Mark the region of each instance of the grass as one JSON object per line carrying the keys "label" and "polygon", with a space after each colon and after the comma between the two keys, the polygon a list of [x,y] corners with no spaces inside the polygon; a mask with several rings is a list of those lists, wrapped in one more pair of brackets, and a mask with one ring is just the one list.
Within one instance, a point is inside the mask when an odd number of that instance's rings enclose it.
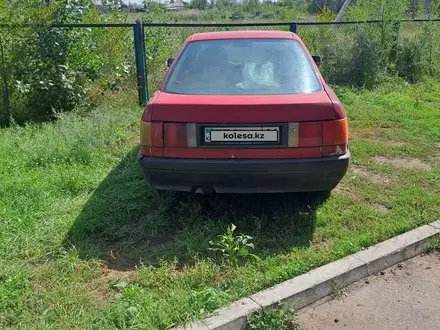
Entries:
{"label": "grass", "polygon": [[[132,101],[115,100],[91,112],[76,111],[55,122],[0,129],[0,328],[27,329],[164,329],[185,321],[202,316],[231,301],[272,285],[421,225],[438,219],[440,214],[440,83],[431,80],[417,85],[408,85],[402,82],[384,82],[374,91],[359,91],[347,88],[335,88],[348,110],[351,128],[350,148],[354,157],[349,172],[339,187],[331,195],[315,194],[300,194],[241,196],[218,196],[197,200],[182,194],[159,195],[142,180],[136,161],[138,121],[142,110]],[[209,241],[224,233],[231,222],[237,226],[236,232],[253,236],[255,247],[252,251],[260,260],[249,258],[235,267],[223,267],[219,256],[209,249]]]}

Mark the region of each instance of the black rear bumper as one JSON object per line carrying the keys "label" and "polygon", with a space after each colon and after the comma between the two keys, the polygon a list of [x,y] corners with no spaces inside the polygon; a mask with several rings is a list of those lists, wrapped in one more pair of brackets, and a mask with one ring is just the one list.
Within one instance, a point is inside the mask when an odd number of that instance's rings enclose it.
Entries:
{"label": "black rear bumper", "polygon": [[138,160],[143,173],[148,182],[155,188],[160,190],[191,191],[198,187],[205,187],[212,188],[218,193],[268,193],[291,192],[321,191],[334,189],[346,172],[349,164],[350,154],[348,151],[345,155],[327,157],[303,159],[283,159],[245,160],[227,159],[223,160],[213,159],[208,160],[202,159],[185,159],[146,157],[139,154]]}

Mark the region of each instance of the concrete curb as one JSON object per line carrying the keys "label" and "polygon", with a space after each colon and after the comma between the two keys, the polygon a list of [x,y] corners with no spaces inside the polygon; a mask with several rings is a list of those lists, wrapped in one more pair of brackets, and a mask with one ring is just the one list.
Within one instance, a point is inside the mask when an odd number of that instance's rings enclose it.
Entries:
{"label": "concrete curb", "polygon": [[434,236],[440,234],[440,220],[430,223],[375,245],[367,249],[334,262],[312,270],[307,273],[284,282],[235,302],[214,312],[214,316],[204,320],[175,328],[175,330],[245,330],[247,317],[257,310],[273,306],[281,302],[287,302],[292,303],[295,309],[299,309],[315,302],[331,293],[335,284],[339,287],[346,286],[370,275],[375,274],[391,266],[418,255],[422,253],[428,240]]}

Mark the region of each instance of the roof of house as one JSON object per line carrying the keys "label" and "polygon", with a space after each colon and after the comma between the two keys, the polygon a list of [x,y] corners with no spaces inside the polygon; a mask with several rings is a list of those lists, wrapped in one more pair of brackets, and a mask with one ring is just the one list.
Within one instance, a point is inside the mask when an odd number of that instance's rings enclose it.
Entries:
{"label": "roof of house", "polygon": [[169,3],[167,6],[168,9],[175,8],[182,8],[186,5],[182,2],[177,2],[173,3]]}

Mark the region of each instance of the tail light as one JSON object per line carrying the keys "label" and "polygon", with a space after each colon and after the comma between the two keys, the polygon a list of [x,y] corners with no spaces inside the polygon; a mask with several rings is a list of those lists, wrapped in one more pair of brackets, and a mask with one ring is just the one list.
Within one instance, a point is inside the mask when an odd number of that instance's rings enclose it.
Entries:
{"label": "tail light", "polygon": [[151,137],[151,122],[146,122],[141,120],[140,125],[140,142],[141,146],[148,146],[146,147],[152,146]]}
{"label": "tail light", "polygon": [[329,121],[323,122],[323,146],[337,145],[342,144],[346,144],[348,141],[348,127],[347,118],[345,118],[338,120]]}
{"label": "tail light", "polygon": [[288,123],[288,147],[316,147],[322,145],[322,122],[308,122],[304,123]]}
{"label": "tail light", "polygon": [[347,144],[340,144],[342,145],[324,146],[322,147],[321,156],[332,156],[343,155],[347,153],[348,147],[347,149]]}
{"label": "tail light", "polygon": [[186,124],[182,123],[165,123],[164,126],[164,146],[167,147],[186,147],[187,145],[187,133]]}
{"label": "tail light", "polygon": [[346,116],[345,118],[338,120],[329,121],[323,123],[323,143],[321,155],[324,156],[342,155],[347,152],[348,134],[348,124]]}
{"label": "tail light", "polygon": [[143,147],[163,147],[163,123],[159,122],[149,122],[141,121],[140,128],[140,142]]}
{"label": "tail light", "polygon": [[307,122],[305,123],[301,123],[299,129],[299,147],[313,147],[322,145],[322,122]]}
{"label": "tail light", "polygon": [[192,123],[164,123],[164,147],[191,148],[197,148],[196,128],[196,124]]}
{"label": "tail light", "polygon": [[316,122],[288,123],[288,147],[291,148],[321,147],[321,155],[324,156],[341,155],[347,153],[348,131],[347,117],[342,118],[344,119],[332,120],[333,121]]}

